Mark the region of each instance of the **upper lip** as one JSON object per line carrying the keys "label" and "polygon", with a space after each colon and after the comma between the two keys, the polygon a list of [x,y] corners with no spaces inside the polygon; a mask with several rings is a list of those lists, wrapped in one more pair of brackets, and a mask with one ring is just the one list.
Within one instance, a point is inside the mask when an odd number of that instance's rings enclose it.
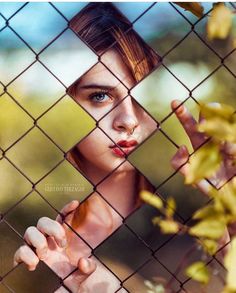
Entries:
{"label": "upper lip", "polygon": [[110,148],[114,148],[118,146],[117,145],[121,147],[130,147],[135,146],[139,143],[135,140],[131,140],[127,141],[128,140],[121,140],[119,141],[115,144],[111,146],[110,147]]}

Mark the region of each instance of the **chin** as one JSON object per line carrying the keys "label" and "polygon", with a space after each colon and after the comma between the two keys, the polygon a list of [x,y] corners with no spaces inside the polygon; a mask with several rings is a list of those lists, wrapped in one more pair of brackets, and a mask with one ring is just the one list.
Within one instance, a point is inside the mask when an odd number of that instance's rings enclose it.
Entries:
{"label": "chin", "polygon": [[136,169],[127,161],[125,161],[120,167],[116,169],[115,173],[119,173],[124,172],[133,171]]}

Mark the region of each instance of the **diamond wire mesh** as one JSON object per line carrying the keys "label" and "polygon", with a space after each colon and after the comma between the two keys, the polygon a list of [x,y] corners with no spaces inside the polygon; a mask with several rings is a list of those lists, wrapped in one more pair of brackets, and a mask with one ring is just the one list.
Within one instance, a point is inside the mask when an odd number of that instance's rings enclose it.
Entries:
{"label": "diamond wire mesh", "polygon": [[[69,18],[66,17],[54,3],[47,4],[66,21],[67,26],[47,43],[44,47],[37,51],[11,26],[11,22],[18,13],[24,12],[24,8],[30,3],[26,3],[21,6],[10,16],[6,18],[1,12],[0,15],[6,24],[0,29],[0,33],[8,29],[27,46],[34,56],[34,60],[17,75],[13,79],[6,83],[0,81],[2,88],[1,96],[7,94],[22,111],[31,118],[33,125],[17,139],[4,149],[1,145],[2,156],[1,160],[5,159],[12,166],[30,183],[32,189],[1,214],[1,224],[4,224],[8,230],[16,234],[23,240],[23,234],[18,231],[7,219],[7,215],[34,192],[48,205],[58,214],[60,209],[52,204],[37,187],[44,179],[60,166],[63,162],[68,161],[68,154],[73,147],[66,151],[38,124],[39,119],[52,110],[66,95],[65,93],[36,118],[24,107],[21,104],[8,89],[18,78],[26,73],[34,64],[38,63],[61,84],[65,91],[69,90],[67,85],[40,59],[43,52],[62,36],[68,29],[69,25]],[[155,247],[136,232],[136,228],[132,224],[132,219],[139,211],[140,207],[135,210],[126,218],[99,192],[99,186],[124,163],[122,162],[110,173],[94,184],[89,178],[86,178],[92,186],[92,190],[85,196],[84,202],[95,192],[122,218],[122,226],[118,228],[94,249],[83,237],[73,230],[91,249],[91,255],[95,256],[120,282],[120,287],[114,292],[118,292],[123,288],[128,292],[137,292],[137,288],[129,287],[129,281],[135,275],[149,266],[154,267],[158,267],[159,271],[167,271],[170,277],[169,286],[174,283],[175,287],[173,292],[191,292],[192,288],[188,291],[188,285],[192,280],[179,277],[179,272],[182,270],[181,265],[176,267],[174,271],[168,265],[161,256],[163,249],[178,239],[177,234],[171,237],[167,237]],[[198,100],[194,97],[194,91],[199,87],[220,69],[227,70],[234,79],[235,74],[229,65],[225,64],[228,58],[235,52],[235,48],[230,50],[227,54],[223,56],[216,51],[196,30],[197,25],[206,18],[210,10],[201,18],[193,22],[178,8],[173,3],[169,4],[175,11],[190,27],[189,31],[177,42],[163,54],[159,54],[159,60],[158,65],[149,74],[155,73],[161,65],[165,70],[187,90],[189,96],[181,102],[187,104],[189,101],[198,104]],[[166,64],[165,61],[171,53],[175,50],[187,39],[190,34],[193,34],[219,59],[219,65],[196,85],[192,88],[188,87]],[[34,129],[36,129],[48,139],[59,151],[61,159],[56,162],[53,167],[37,180],[33,180],[23,171],[8,156],[9,151]],[[122,278],[99,256],[99,248],[106,244],[112,236],[121,231],[125,227],[137,242],[147,249],[149,253],[145,254],[145,259],[138,263],[131,273]],[[131,89],[126,86],[111,70],[102,60],[102,58],[91,48],[96,55],[98,63],[103,64],[106,69],[127,89],[127,95],[108,112],[97,120],[82,106],[83,110],[95,121],[95,127],[84,136],[81,141],[91,134],[95,128],[100,130],[110,140],[115,144],[115,142],[103,129],[100,125],[101,120],[122,103],[128,97],[136,98]],[[176,150],[180,146],[175,141],[162,126],[171,118],[173,112],[163,116],[159,121],[149,113],[150,117],[156,122],[157,128],[140,144],[140,148],[147,141],[153,137],[157,132],[162,134]],[[205,259],[206,266],[213,265],[218,273],[216,277],[221,283],[225,283],[223,277],[221,276],[223,265],[216,255]],[[162,188],[175,177],[178,171],[175,171],[155,185],[155,193],[164,198]],[[1,275],[1,284],[3,292],[18,292],[17,288],[13,289],[4,280],[18,268],[13,268]],[[147,6],[145,10],[134,18],[126,34],[147,14],[159,4],[154,3]],[[182,216],[181,213],[176,212],[176,216],[185,224],[191,222],[191,216]],[[189,250],[184,257],[188,258],[197,251],[196,246],[193,242]],[[71,292],[59,277],[57,287],[63,286],[67,291]],[[140,173],[143,172],[127,157],[131,165]],[[137,98],[136,102],[138,106],[147,111]],[[228,4],[235,11],[235,3]],[[147,179],[146,174],[141,174]],[[140,84],[136,82],[135,87]],[[116,45],[112,44],[111,48]]]}

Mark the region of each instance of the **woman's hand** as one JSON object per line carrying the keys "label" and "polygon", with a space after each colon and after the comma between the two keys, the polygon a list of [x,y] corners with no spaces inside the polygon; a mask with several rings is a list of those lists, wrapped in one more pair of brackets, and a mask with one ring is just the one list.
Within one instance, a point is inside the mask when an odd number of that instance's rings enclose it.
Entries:
{"label": "woman's hand", "polygon": [[[171,104],[172,108],[183,127],[188,136],[190,140],[194,150],[195,150],[205,142],[208,138],[202,133],[198,132],[197,127],[197,122],[189,112],[185,106],[181,105],[181,101],[174,100]],[[234,164],[231,163],[235,160],[236,150],[236,145],[232,143],[227,143],[222,144],[222,149],[223,159],[221,165],[219,169],[213,178],[208,178],[215,187],[219,188],[236,174],[236,168]],[[189,154],[186,146],[181,146],[177,152],[172,159],[171,162],[174,169],[179,171],[183,176],[187,176],[189,165],[188,161],[189,157]],[[224,257],[228,250],[230,241],[230,237],[236,235],[236,225],[235,223],[228,227],[223,236],[218,243],[219,248],[224,247],[220,251],[220,256]],[[211,186],[209,182],[204,179],[194,186],[198,188],[204,193],[208,196]],[[221,106],[217,102],[215,105],[216,107]]]}
{"label": "woman's hand", "polygon": [[[67,243],[66,230],[69,229],[62,221],[61,216],[58,216],[55,221],[49,218],[45,217],[40,218],[36,227],[32,226],[27,229],[24,235],[25,242],[29,245],[22,245],[16,252],[14,258],[14,266],[22,262],[25,263],[30,271],[35,270],[40,260],[46,263],[59,277],[64,278],[77,268],[77,270],[71,275],[65,279],[64,284],[73,292],[78,292],[80,284],[95,271],[96,267],[95,261],[89,258],[90,250],[88,246],[77,236],[80,244],[80,254],[77,259],[76,263],[72,263],[66,253]],[[68,204],[62,209],[61,214],[65,216],[65,221],[70,224],[74,215],[75,211],[79,204],[78,201],[73,201]],[[62,287],[56,291],[57,293],[68,292]],[[69,248],[73,251],[73,246]]]}
{"label": "woman's hand", "polygon": [[[195,150],[206,141],[207,137],[202,133],[197,130],[197,122],[190,113],[184,105],[181,105],[181,101],[175,100],[171,103],[172,110],[176,112],[175,113],[178,119],[182,125],[184,129],[190,140],[194,150]],[[231,143],[225,143],[222,147],[223,160],[219,170],[217,172],[214,177],[209,179],[214,186],[218,188],[222,185],[228,180],[232,178],[236,173],[236,167],[232,163],[232,159],[236,154],[236,145]],[[188,172],[189,163],[187,163],[189,158],[189,154],[186,146],[181,146],[173,158],[172,157],[171,163],[174,169],[179,171],[182,175],[186,176]],[[206,194],[209,192],[210,184],[205,180],[201,180],[196,186],[203,192]],[[221,104],[216,103],[215,103],[217,108]]]}
{"label": "woman's hand", "polygon": [[[94,257],[89,257],[91,254],[91,247],[95,247],[111,234],[122,222],[116,218],[113,210],[96,194],[93,194],[81,205],[75,200],[65,206],[57,217],[55,221],[46,217],[40,218],[36,227],[29,227],[26,231],[24,237],[26,244],[20,247],[16,252],[14,258],[14,266],[22,262],[26,264],[29,270],[35,270],[40,260],[47,264],[57,275],[63,279],[75,270],[63,283],[67,287],[74,293],[82,292],[95,293],[101,293],[116,292],[120,286],[119,280],[111,273]],[[55,293],[64,293],[69,291],[62,286]],[[90,245],[88,245],[75,233],[77,233]],[[76,224],[75,231],[70,229]],[[122,289],[118,293],[126,292],[126,290]]]}

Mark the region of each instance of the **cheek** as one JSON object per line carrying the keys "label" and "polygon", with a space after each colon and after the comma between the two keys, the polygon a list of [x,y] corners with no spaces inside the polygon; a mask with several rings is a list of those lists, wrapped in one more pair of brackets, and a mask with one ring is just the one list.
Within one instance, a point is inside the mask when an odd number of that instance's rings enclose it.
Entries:
{"label": "cheek", "polygon": [[86,159],[91,160],[95,159],[96,161],[96,158],[101,156],[108,150],[109,142],[108,138],[102,133],[102,131],[97,128],[78,145],[78,148],[81,153]]}
{"label": "cheek", "polygon": [[151,133],[157,129],[157,124],[150,116],[145,113],[142,113],[142,117],[140,117],[140,124],[141,128],[142,136],[143,139],[147,138]]}
{"label": "cheek", "polygon": [[110,148],[108,147],[113,144],[112,143],[110,139],[99,129],[97,128],[77,146],[80,152],[88,163],[89,163],[89,166],[93,167],[93,166],[104,171],[106,171],[110,172],[120,164],[122,160],[119,158],[114,157]]}

